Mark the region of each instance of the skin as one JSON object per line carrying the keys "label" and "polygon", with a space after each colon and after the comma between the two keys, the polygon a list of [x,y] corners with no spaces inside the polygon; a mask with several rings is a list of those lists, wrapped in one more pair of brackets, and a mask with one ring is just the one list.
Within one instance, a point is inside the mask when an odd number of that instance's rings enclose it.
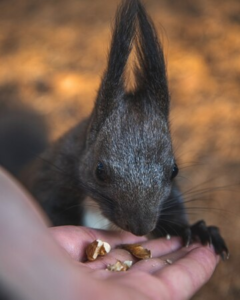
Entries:
{"label": "skin", "polygon": [[[18,295],[12,299],[38,300],[43,299],[67,299],[71,300],[80,299],[112,300],[123,299],[127,300],[134,299],[144,300],[151,299],[177,300],[188,299],[202,286],[210,279],[219,260],[212,248],[194,244],[187,248],[182,248],[180,238],[174,238],[167,240],[163,238],[149,241],[142,237],[138,237],[126,232],[114,232],[90,229],[85,227],[67,226],[49,228],[47,219],[30,195],[2,169],[0,169],[0,234],[1,238],[0,251],[0,281],[6,289]],[[109,243],[113,249],[108,255],[93,262],[86,262],[85,247],[95,239],[101,239]],[[140,243],[152,251],[152,259],[137,261],[125,250],[114,248],[120,243]],[[117,259],[122,260],[133,260],[134,264],[129,271],[116,273],[104,270],[109,263],[115,263]],[[166,263],[166,258],[174,262],[170,265]]]}

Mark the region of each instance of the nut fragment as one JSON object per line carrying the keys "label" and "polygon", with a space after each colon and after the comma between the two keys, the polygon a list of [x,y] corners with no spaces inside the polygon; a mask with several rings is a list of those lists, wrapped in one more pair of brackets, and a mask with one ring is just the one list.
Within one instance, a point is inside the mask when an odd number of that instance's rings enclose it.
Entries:
{"label": "nut fragment", "polygon": [[111,247],[107,242],[103,242],[103,244],[100,249],[99,254],[101,256],[103,256],[110,252],[111,248]]}
{"label": "nut fragment", "polygon": [[128,261],[120,262],[122,261],[118,261],[114,264],[110,264],[107,266],[107,270],[115,272],[127,271],[132,265],[132,261]]}
{"label": "nut fragment", "polygon": [[171,240],[171,235],[169,234],[167,234],[166,237],[167,240]]}
{"label": "nut fragment", "polygon": [[174,262],[170,259],[166,259],[165,262],[170,265]]}
{"label": "nut fragment", "polygon": [[99,240],[96,240],[87,246],[86,250],[86,254],[89,261],[94,261],[99,255],[103,256],[110,252],[111,248],[111,247],[109,244],[98,239]]}
{"label": "nut fragment", "polygon": [[137,258],[142,259],[146,259],[151,258],[151,252],[150,250],[143,247],[139,244],[125,244],[121,246],[123,247],[122,248],[128,251],[134,256]]}

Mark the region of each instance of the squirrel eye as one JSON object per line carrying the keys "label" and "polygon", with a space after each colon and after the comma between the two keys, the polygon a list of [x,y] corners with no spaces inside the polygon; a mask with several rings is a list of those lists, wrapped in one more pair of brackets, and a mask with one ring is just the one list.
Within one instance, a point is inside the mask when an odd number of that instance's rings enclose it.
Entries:
{"label": "squirrel eye", "polygon": [[177,175],[179,171],[179,170],[176,163],[175,163],[173,167],[171,176],[171,180],[175,178]]}
{"label": "squirrel eye", "polygon": [[102,162],[98,162],[96,169],[96,173],[95,171],[97,179],[101,181],[106,181],[107,177],[106,170],[105,172],[104,166]]}

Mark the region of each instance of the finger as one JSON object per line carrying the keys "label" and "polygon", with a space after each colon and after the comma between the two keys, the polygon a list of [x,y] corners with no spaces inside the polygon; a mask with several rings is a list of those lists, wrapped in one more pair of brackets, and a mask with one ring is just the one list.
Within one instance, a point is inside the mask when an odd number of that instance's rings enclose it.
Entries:
{"label": "finger", "polygon": [[170,265],[168,267],[156,272],[154,275],[159,279],[159,283],[165,287],[165,289],[169,291],[169,299],[188,299],[202,286],[207,282],[213,273],[216,266],[219,260],[212,249],[208,247],[199,246],[194,248],[190,251],[184,256]]}
{"label": "finger", "polygon": [[[0,168],[0,201],[1,205],[0,214],[0,235],[1,239],[0,254],[0,260],[1,264],[0,273],[1,282],[6,289],[18,295],[13,299],[33,299],[36,295],[36,291],[40,293],[38,299],[68,299],[67,296],[69,289],[69,285],[71,290],[73,275],[71,261],[53,239],[46,227],[44,217],[35,202],[13,178]],[[84,278],[84,274],[80,280]]]}
{"label": "finger", "polygon": [[211,276],[215,268],[219,258],[214,254],[213,250],[208,247],[204,247],[200,246],[193,249],[184,256],[172,264],[159,270],[153,275],[146,273],[147,272],[129,270],[126,274],[126,276],[117,276],[117,283],[134,288],[140,293],[147,296],[150,299],[156,298],[156,295],[159,295],[159,298],[167,300],[174,299],[183,300],[190,299],[193,295]]}
{"label": "finger", "polygon": [[86,260],[85,250],[88,245],[96,239],[100,239],[104,241],[109,243],[112,248],[116,247],[117,245],[129,243],[140,243],[146,241],[146,237],[138,237],[128,232],[123,231],[119,232],[107,231],[89,228],[88,227],[66,226],[60,226],[58,227],[53,227],[49,229],[55,239],[68,253],[73,259],[82,261]]}
{"label": "finger", "polygon": [[151,240],[141,243],[141,245],[145,248],[149,249],[151,252],[151,257],[159,257],[164,255],[175,251],[181,248],[182,246],[182,242],[181,238],[177,237],[174,237],[169,240],[165,238],[160,238]]}
{"label": "finger", "polygon": [[5,219],[9,221],[12,220],[13,224],[19,222],[19,224],[24,223],[30,222],[31,219],[37,226],[46,227],[44,226],[49,223],[46,216],[40,208],[38,204],[26,190],[5,170],[0,166],[0,189],[1,193],[0,197],[1,203],[1,211],[0,209],[1,217],[1,222]]}
{"label": "finger", "polygon": [[158,271],[163,269],[163,268],[173,264],[174,263],[181,258],[182,258],[188,254],[191,250],[197,247],[197,245],[191,245],[193,246],[187,248],[185,247],[181,247],[183,248],[176,250],[178,251],[169,252],[164,255],[150,259],[145,260],[141,260],[132,266],[131,271],[143,271],[152,274]]}

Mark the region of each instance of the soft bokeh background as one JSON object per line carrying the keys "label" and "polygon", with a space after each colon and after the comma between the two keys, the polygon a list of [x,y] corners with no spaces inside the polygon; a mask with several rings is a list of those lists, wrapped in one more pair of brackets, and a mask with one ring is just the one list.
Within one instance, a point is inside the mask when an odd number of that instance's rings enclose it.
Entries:
{"label": "soft bokeh background", "polygon": [[[220,264],[210,282],[196,295],[193,299],[223,299],[234,300],[240,299],[240,202],[239,198],[240,164],[239,152],[240,148],[240,106],[239,102],[240,70],[240,0],[205,0],[201,1],[173,0],[145,0],[147,10],[152,17],[163,42],[167,64],[172,102],[171,123],[176,155],[180,168],[179,182],[187,200],[193,200],[188,203],[190,216],[193,221],[204,218],[208,223],[219,226],[229,246],[231,257],[229,261]],[[90,113],[102,73],[105,67],[108,47],[111,34],[111,26],[118,0],[0,0],[0,99],[7,101],[14,100],[35,110],[47,119],[51,141],[55,139],[81,119]]]}

